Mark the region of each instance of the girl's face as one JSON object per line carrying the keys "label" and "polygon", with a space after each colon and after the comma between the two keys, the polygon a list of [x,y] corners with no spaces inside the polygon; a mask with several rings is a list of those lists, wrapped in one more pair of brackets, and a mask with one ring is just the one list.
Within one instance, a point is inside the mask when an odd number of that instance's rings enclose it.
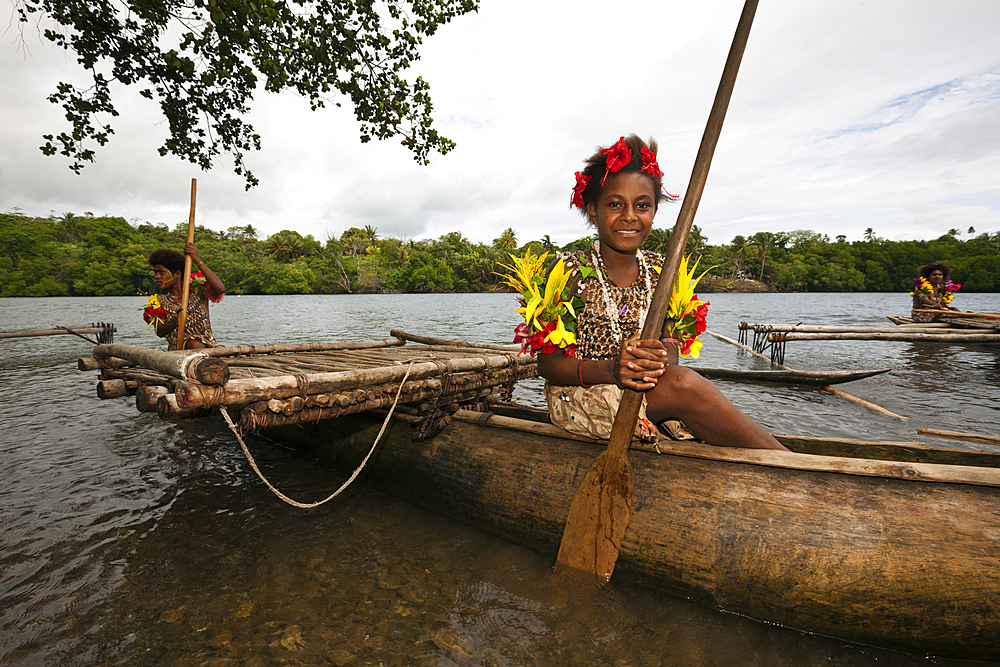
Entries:
{"label": "girl's face", "polygon": [[157,285],[161,289],[170,289],[181,279],[183,272],[174,273],[162,265],[154,265],[154,279]]}
{"label": "girl's face", "polygon": [[944,279],[944,273],[940,270],[935,270],[930,273],[928,278],[931,283],[936,286],[941,284]]}
{"label": "girl's face", "polygon": [[590,218],[597,228],[599,238],[606,249],[625,254],[634,254],[644,242],[650,233],[657,208],[657,194],[649,177],[641,173],[630,172],[610,175],[595,204],[588,204],[587,209]]}

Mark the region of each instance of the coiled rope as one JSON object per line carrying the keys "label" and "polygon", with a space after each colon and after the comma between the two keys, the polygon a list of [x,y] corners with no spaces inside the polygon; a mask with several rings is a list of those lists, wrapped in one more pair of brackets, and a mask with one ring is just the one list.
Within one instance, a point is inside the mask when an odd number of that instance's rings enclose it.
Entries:
{"label": "coiled rope", "polygon": [[306,509],[317,507],[333,499],[348,487],[357,477],[365,466],[385,431],[400,397],[402,388],[410,373],[414,362],[411,361],[397,391],[396,395],[380,430],[370,450],[353,474],[332,494],[323,500],[313,503],[302,503],[288,497],[275,488],[262,474],[239,432],[224,406],[220,405],[220,412],[236,437],[244,453],[252,468],[258,476],[275,495],[286,503],[299,508]]}

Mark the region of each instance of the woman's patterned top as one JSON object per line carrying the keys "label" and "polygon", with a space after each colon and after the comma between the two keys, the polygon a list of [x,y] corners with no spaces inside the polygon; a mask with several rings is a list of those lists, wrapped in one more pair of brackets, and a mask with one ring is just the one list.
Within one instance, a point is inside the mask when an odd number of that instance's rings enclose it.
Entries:
{"label": "woman's patterned top", "polygon": [[[196,293],[192,292],[189,296],[184,335],[186,340],[198,339],[208,347],[219,347],[211,328],[208,309],[208,299],[206,295],[200,292]],[[180,309],[180,300],[175,300],[168,294],[162,294],[160,298],[160,303],[169,316],[176,317]],[[177,343],[177,332],[176,327],[166,338],[168,345],[168,350],[175,350]]]}
{"label": "woman's patterned top", "polygon": [[[609,323],[602,287],[596,277],[585,278],[578,283],[576,289],[586,304],[578,314],[576,336],[576,357],[597,360],[616,358],[621,352],[621,343],[640,330],[642,311],[647,302],[645,281],[640,273],[632,284],[623,288],[618,286],[606,274],[604,278],[623,337],[622,341],[615,341],[613,330]],[[571,251],[561,255],[569,270],[573,270],[582,263],[596,269],[593,248],[585,251]],[[641,250],[649,267],[651,286],[655,288],[659,275],[654,267],[661,267],[663,260],[662,254]]]}

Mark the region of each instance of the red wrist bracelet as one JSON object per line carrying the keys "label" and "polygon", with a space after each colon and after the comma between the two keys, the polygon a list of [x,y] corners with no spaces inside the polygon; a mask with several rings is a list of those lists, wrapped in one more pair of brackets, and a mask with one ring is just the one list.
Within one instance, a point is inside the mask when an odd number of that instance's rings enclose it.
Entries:
{"label": "red wrist bracelet", "polygon": [[580,359],[578,366],[578,376],[581,387],[586,388],[590,388],[594,385],[589,385],[584,383],[582,376],[582,367],[583,359]]}

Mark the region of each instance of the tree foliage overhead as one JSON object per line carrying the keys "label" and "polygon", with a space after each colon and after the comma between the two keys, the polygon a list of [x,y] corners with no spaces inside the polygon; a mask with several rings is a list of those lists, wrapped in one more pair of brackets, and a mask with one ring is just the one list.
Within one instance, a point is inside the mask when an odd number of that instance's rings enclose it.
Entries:
{"label": "tree foliage overhead", "polygon": [[[430,152],[447,153],[455,144],[432,128],[430,88],[420,76],[410,83],[402,75],[419,57],[420,42],[454,17],[477,10],[477,0],[13,0],[21,24],[38,21],[47,39],[76,54],[78,64],[92,76],[93,86],[84,89],[62,82],[48,100],[63,106],[71,128],[57,135],[45,135],[44,154],[68,156],[76,173],[95,158],[94,144],[105,146],[114,130],[103,118],[119,115],[112,100],[112,83],[136,86],[144,97],[158,102],[169,127],[169,135],[159,150],[160,155],[173,154],[209,170],[217,156],[228,152],[249,188],[258,182],[245,163],[246,152],[260,149],[260,137],[245,119],[258,86],[269,92],[293,90],[307,98],[313,111],[340,97],[349,99],[360,122],[360,142],[398,136],[420,164],[426,164]],[[44,28],[46,17],[55,24]]]}

